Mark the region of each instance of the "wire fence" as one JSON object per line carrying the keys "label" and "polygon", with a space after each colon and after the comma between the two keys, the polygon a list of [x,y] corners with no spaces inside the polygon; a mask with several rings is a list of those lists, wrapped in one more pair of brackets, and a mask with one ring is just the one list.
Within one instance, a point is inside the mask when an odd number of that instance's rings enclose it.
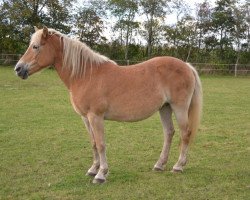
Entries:
{"label": "wire fence", "polygon": [[192,63],[192,64],[197,70],[200,74],[228,74],[237,76],[238,75],[250,75],[250,65],[244,64],[220,64],[202,63]]}
{"label": "wire fence", "polygon": [[[199,73],[200,74],[222,74],[238,75],[250,75],[250,64],[224,64],[206,63],[189,63],[192,64],[194,66]],[[144,61],[140,61],[122,60],[114,60],[120,65],[125,65],[123,66],[137,64]]]}
{"label": "wire fence", "polygon": [[[191,63],[197,70],[200,74],[222,74],[239,75],[250,75],[250,64],[223,64],[205,63]],[[0,65],[15,65],[21,57],[23,55],[19,54],[0,54]],[[131,65],[139,63],[144,61],[124,60],[113,60],[116,62],[120,65],[126,66],[127,65]]]}
{"label": "wire fence", "polygon": [[21,57],[23,55],[19,54],[0,54],[0,64],[3,65],[12,65],[16,63],[17,63],[17,62]]}

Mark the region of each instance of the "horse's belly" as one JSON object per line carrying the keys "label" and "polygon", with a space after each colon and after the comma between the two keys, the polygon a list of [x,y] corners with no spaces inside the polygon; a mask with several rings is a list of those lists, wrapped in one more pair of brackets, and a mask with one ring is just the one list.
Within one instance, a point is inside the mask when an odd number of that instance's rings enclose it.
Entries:
{"label": "horse's belly", "polygon": [[153,115],[156,111],[155,109],[155,111],[146,113],[122,113],[124,114],[118,113],[107,113],[105,116],[105,120],[119,121],[122,122],[133,122],[140,121],[144,119],[146,119]]}
{"label": "horse's belly", "polygon": [[158,98],[153,100],[145,99],[141,101],[135,101],[137,100],[132,101],[116,103],[110,104],[110,106],[108,110],[105,114],[105,119],[109,120],[120,121],[130,122],[139,121],[147,118],[151,116],[160,109],[165,102],[163,98]]}
{"label": "horse's belly", "polygon": [[144,113],[122,113],[124,114],[118,113],[107,113],[105,116],[105,120],[119,121],[122,122],[133,122],[140,121],[144,119],[146,119],[153,115],[157,110],[153,110],[155,111]]}

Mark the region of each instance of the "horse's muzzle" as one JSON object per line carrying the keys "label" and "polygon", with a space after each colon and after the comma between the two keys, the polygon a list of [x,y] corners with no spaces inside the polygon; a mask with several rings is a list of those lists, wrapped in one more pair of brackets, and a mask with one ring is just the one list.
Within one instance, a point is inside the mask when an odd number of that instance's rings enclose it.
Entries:
{"label": "horse's muzzle", "polygon": [[29,75],[28,68],[27,70],[27,65],[23,63],[17,63],[17,64],[14,69],[16,73],[16,75],[22,78],[23,79],[27,79]]}

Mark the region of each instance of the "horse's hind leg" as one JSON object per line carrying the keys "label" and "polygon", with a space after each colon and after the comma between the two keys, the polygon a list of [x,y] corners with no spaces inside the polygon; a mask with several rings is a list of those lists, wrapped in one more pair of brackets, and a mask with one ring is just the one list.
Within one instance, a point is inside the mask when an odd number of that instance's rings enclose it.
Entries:
{"label": "horse's hind leg", "polygon": [[90,124],[87,118],[82,117],[83,121],[90,136],[92,148],[93,150],[93,163],[91,167],[87,172],[86,175],[90,176],[94,176],[98,173],[100,165],[100,160],[96,145],[96,144],[93,133],[91,129]]}
{"label": "horse's hind leg", "polygon": [[188,108],[187,106],[183,108],[175,107],[173,107],[173,108],[176,118],[178,124],[180,129],[181,139],[180,150],[180,154],[177,162],[173,167],[173,172],[182,172],[185,165],[187,161],[188,146],[189,144],[191,133],[188,126]]}
{"label": "horse's hind leg", "polygon": [[164,142],[161,154],[160,153],[160,157],[156,164],[154,166],[154,170],[159,171],[160,171],[164,170],[164,166],[167,162],[170,148],[172,140],[172,138],[174,134],[174,128],[172,118],[172,110],[170,106],[168,105],[164,105],[159,111],[162,124],[163,128],[164,136]]}

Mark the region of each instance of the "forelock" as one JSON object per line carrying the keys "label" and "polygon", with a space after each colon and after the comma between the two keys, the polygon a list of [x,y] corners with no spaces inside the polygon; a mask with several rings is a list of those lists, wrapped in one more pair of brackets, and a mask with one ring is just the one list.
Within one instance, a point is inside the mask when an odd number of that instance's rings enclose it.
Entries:
{"label": "forelock", "polygon": [[[36,44],[40,44],[41,42],[42,35],[43,33],[43,29],[40,29],[34,33],[31,38],[30,44],[32,43]],[[61,34],[61,33],[53,29],[49,28],[49,30],[48,28],[49,34],[53,34],[58,33],[56,34]]]}
{"label": "forelock", "polygon": [[37,31],[32,35],[30,43],[39,44],[40,44],[43,31],[41,30],[43,29],[41,29]]}

